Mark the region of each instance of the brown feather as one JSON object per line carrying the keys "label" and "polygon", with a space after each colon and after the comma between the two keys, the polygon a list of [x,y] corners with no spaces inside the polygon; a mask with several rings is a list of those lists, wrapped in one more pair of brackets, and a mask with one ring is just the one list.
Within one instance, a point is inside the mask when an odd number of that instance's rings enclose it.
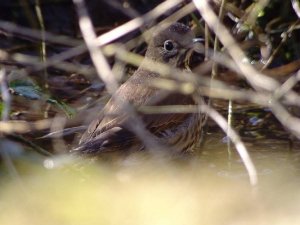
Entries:
{"label": "brown feather", "polygon": [[[155,73],[151,73],[145,70],[138,70],[129,80],[120,87],[104,108],[101,114],[100,118],[98,118],[91,123],[87,131],[81,139],[81,143],[89,140],[98,134],[116,126],[124,126],[128,119],[128,115],[127,112],[122,110],[120,103],[128,102],[137,107],[144,105],[194,105],[195,103],[192,97],[177,93],[170,93],[164,98],[154,104],[153,101],[157,96],[161,96],[163,91],[156,88],[150,87],[149,82],[159,76]],[[176,113],[172,114],[165,114],[141,115],[146,128],[147,128],[153,132],[158,133],[170,126],[175,126],[183,122],[190,114],[183,114]],[[118,98],[119,104],[116,103]],[[164,94],[168,93],[166,90]]]}
{"label": "brown feather", "polygon": [[[110,151],[128,149],[136,144],[139,148],[143,148],[143,144],[129,128],[127,124],[131,122],[129,112],[122,107],[128,103],[135,107],[151,105],[194,105],[196,104],[192,97],[190,96],[158,89],[150,85],[153,80],[160,77],[159,74],[149,71],[141,67],[119,88],[106,105],[99,116],[92,122],[80,141],[80,145],[78,149],[83,152],[95,152]],[[187,142],[185,139],[192,135],[185,134],[190,131],[183,129],[190,129],[197,132],[192,139],[186,143],[180,144],[181,148],[189,148],[192,142],[193,144],[198,136],[200,125],[198,125],[200,117],[194,114],[175,113],[163,114],[144,114],[138,113],[146,128],[148,130],[158,138],[165,139],[171,139],[170,143],[174,143],[180,140]],[[174,67],[178,64],[178,59],[183,57],[179,54],[184,50],[188,50],[194,36],[189,28],[183,24],[175,23],[165,30],[155,35],[146,52],[146,57],[159,62],[166,63]],[[171,40],[174,44],[174,51],[170,52],[166,50],[164,44],[166,40]],[[169,135],[170,131],[174,132],[174,135]],[[168,140],[163,141],[168,144]]]}

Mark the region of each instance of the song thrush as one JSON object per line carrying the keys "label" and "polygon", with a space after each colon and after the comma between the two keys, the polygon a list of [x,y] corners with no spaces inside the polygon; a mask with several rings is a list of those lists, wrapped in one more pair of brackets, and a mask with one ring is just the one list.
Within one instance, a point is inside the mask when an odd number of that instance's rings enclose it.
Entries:
{"label": "song thrush", "polygon": [[[191,96],[169,91],[163,91],[150,85],[152,80],[162,77],[158,73],[150,71],[146,69],[143,62],[133,75],[122,85],[118,89],[97,117],[91,124],[80,140],[79,147],[76,149],[82,153],[91,153],[95,154],[112,151],[140,150],[145,148],[144,140],[133,131],[130,127],[134,121],[130,117],[130,113],[121,107],[122,103],[128,103],[135,107],[151,105],[196,105],[200,103]],[[137,114],[143,123],[145,128],[155,137],[154,141],[166,148],[171,148],[177,151],[186,151],[199,141],[204,115],[199,113],[191,113],[145,114],[139,113]],[[175,23],[164,29],[154,34],[146,52],[145,57],[147,59],[166,64],[172,67],[178,67],[182,62],[186,54],[193,46],[196,40],[193,33],[189,27],[181,23]]]}

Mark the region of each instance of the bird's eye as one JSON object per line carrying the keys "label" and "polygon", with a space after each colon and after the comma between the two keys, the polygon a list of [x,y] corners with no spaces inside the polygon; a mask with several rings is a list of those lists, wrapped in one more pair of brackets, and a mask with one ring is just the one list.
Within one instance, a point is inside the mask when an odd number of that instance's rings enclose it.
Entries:
{"label": "bird's eye", "polygon": [[168,51],[172,51],[174,48],[174,43],[170,40],[166,40],[164,43],[164,49]]}

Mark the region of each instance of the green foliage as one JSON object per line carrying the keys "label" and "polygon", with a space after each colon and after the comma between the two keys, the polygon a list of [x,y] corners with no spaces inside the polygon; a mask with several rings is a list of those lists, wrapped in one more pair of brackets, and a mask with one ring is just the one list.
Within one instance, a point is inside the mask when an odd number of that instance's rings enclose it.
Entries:
{"label": "green foliage", "polygon": [[30,79],[26,78],[27,79],[17,79],[10,82],[9,85],[10,88],[14,94],[21,96],[29,100],[41,100],[46,101],[64,112],[66,116],[70,118],[74,116],[76,112],[73,108],[69,106],[65,103],[63,101],[57,100],[52,97],[48,94],[44,92],[41,88]]}
{"label": "green foliage", "polygon": [[24,79],[20,80],[20,79],[12,81],[9,83],[9,87],[10,87],[14,94],[25,97],[26,98],[31,100],[35,100],[42,99],[44,95],[40,87],[36,85],[33,81],[28,78],[29,79]]}
{"label": "green foliage", "polygon": [[52,98],[48,98],[47,101],[48,103],[52,104],[63,111],[66,115],[70,118],[74,117],[76,113],[76,110],[68,105],[62,101],[57,100]]}

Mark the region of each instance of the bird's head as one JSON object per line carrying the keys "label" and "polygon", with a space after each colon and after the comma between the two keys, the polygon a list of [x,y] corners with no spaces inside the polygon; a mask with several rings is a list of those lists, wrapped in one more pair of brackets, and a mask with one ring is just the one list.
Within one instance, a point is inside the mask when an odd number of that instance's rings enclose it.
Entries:
{"label": "bird's head", "polygon": [[165,29],[153,33],[152,39],[149,44],[148,49],[146,53],[146,57],[157,62],[166,63],[171,66],[177,66],[181,65],[185,59],[186,54],[189,50],[193,49],[195,43],[200,41],[195,37],[191,29],[187,26],[181,23],[174,23],[169,26]]}

